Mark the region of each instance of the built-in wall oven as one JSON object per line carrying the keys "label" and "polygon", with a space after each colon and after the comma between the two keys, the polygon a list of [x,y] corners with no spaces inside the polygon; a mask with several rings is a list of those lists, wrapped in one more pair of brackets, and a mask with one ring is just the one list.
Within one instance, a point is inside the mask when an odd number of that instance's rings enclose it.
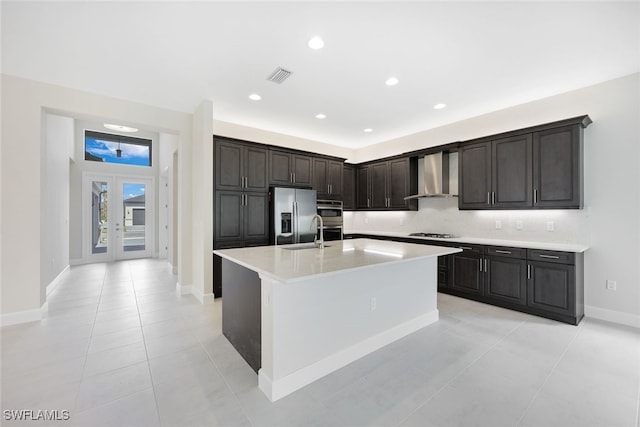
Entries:
{"label": "built-in wall oven", "polygon": [[[333,240],[343,240],[343,202],[338,200],[317,200],[317,213],[323,218],[324,232],[324,238],[326,241]],[[318,237],[319,235],[319,229],[318,231]]]}

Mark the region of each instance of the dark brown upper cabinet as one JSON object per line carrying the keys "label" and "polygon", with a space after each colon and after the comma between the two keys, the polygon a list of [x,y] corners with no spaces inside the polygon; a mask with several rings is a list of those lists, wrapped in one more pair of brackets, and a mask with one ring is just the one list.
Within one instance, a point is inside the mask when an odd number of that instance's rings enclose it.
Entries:
{"label": "dark brown upper cabinet", "polygon": [[342,196],[343,186],[343,162],[317,157],[313,159],[313,187],[317,192],[318,199],[338,199]]}
{"label": "dark brown upper cabinet", "polygon": [[533,206],[537,208],[581,208],[583,191],[583,170],[582,130],[580,125],[572,125],[533,133],[533,187],[534,195]]}
{"label": "dark brown upper cabinet", "polygon": [[404,157],[380,162],[372,163],[358,167],[357,172],[357,209],[388,210],[417,210],[417,200],[405,201],[403,197],[417,193],[417,158],[410,158]]}
{"label": "dark brown upper cabinet", "polygon": [[459,182],[460,188],[459,209],[548,209],[552,208],[573,209],[582,208],[583,180],[583,130],[591,121],[587,115],[574,119],[534,128],[532,132],[519,134],[512,132],[500,138],[485,138],[481,141],[461,145],[459,149]]}
{"label": "dark brown upper cabinet", "polygon": [[215,163],[215,181],[216,189],[223,190],[246,191],[268,191],[267,160],[267,149],[247,144],[242,144],[235,142],[216,138],[215,143],[216,156]]}
{"label": "dark brown upper cabinet", "polygon": [[291,186],[312,187],[312,157],[291,152],[276,150],[269,150],[270,158],[270,177],[269,181],[271,185],[276,186],[280,185],[285,186]]}
{"label": "dark brown upper cabinet", "polygon": [[344,164],[343,169],[343,189],[342,193],[343,205],[343,209],[348,210],[354,210],[356,207],[356,168],[354,165],[350,165]]}

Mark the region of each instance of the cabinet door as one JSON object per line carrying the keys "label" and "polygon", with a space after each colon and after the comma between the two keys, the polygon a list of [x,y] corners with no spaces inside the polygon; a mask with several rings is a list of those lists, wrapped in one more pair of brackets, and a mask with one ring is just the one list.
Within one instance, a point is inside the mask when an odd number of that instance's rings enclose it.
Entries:
{"label": "cabinet door", "polygon": [[459,151],[459,209],[486,209],[490,208],[491,184],[491,151],[489,143],[480,143],[467,146],[461,147]]}
{"label": "cabinet door", "polygon": [[327,198],[329,194],[329,185],[328,180],[329,166],[329,162],[327,159],[317,158],[313,158],[313,184],[312,188],[316,190],[319,199],[323,198]]}
{"label": "cabinet door", "polygon": [[388,179],[388,171],[387,162],[379,163],[370,165],[371,176],[370,199],[370,207],[377,209],[388,208],[388,191],[387,187]]}
{"label": "cabinet door", "polygon": [[534,207],[543,208],[578,208],[582,207],[581,168],[582,161],[581,138],[581,129],[579,124],[560,128],[533,133],[533,173]]}
{"label": "cabinet door", "polygon": [[492,141],[492,208],[518,208],[531,207],[533,202],[532,185],[532,135],[526,135]]}
{"label": "cabinet door", "polygon": [[575,316],[575,266],[542,262],[529,262],[528,298],[527,302],[527,306],[565,315]]}
{"label": "cabinet door", "polygon": [[343,189],[342,193],[343,203],[343,209],[347,210],[349,209],[351,210],[356,208],[356,168],[353,166],[345,164],[343,174]]}
{"label": "cabinet door", "polygon": [[404,208],[408,207],[408,202],[403,198],[410,195],[410,174],[409,167],[410,165],[408,158],[392,160],[388,162],[389,177],[388,190],[388,207],[393,208]]}
{"label": "cabinet door", "polygon": [[336,161],[329,161],[328,166],[328,177],[327,181],[330,186],[330,195],[334,198],[339,198],[343,193],[343,163]]}
{"label": "cabinet door", "polygon": [[272,150],[270,152],[270,176],[269,180],[272,185],[292,185],[292,177],[291,156],[289,153]]}
{"label": "cabinet door", "polygon": [[453,275],[450,288],[462,292],[475,295],[483,295],[484,276],[481,270],[482,266],[481,264],[482,260],[481,256],[473,253],[468,253],[464,252],[453,255]]}
{"label": "cabinet door", "polygon": [[357,209],[366,209],[371,206],[370,199],[370,166],[357,167]]}
{"label": "cabinet door", "polygon": [[267,242],[269,238],[268,205],[268,193],[245,193],[244,220],[244,231],[243,236],[245,241],[251,240]]}
{"label": "cabinet door", "polygon": [[268,173],[267,168],[268,158],[266,149],[255,147],[245,147],[244,156],[243,175],[245,178],[245,190],[254,191],[259,191],[268,192]]}
{"label": "cabinet door", "polygon": [[216,173],[216,188],[223,190],[233,190],[240,191],[242,188],[243,182],[242,168],[243,170],[243,151],[245,147],[243,145],[219,140],[216,140],[216,151],[215,165]]}
{"label": "cabinet door", "polygon": [[526,292],[527,276],[526,272],[527,268],[526,260],[500,257],[487,257],[485,276],[485,295],[498,300],[505,301],[521,305],[526,305],[527,297]]}
{"label": "cabinet door", "polygon": [[312,158],[308,156],[297,155],[293,154],[292,157],[293,169],[292,167],[293,177],[293,184],[300,186],[305,186],[312,187]]}
{"label": "cabinet door", "polygon": [[216,191],[216,223],[215,238],[216,242],[235,240],[243,240],[243,208],[244,192]]}

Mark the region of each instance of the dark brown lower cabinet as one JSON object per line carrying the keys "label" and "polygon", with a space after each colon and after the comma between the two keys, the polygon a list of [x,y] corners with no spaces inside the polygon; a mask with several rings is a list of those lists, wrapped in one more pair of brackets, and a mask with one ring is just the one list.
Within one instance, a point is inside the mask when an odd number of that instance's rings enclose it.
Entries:
{"label": "dark brown lower cabinet", "polygon": [[469,295],[483,296],[484,292],[484,276],[482,266],[483,248],[477,245],[471,246],[458,247],[464,251],[453,255],[452,264],[452,278],[450,284],[450,289]]}
{"label": "dark brown lower cabinet", "polygon": [[584,316],[584,258],[582,253],[564,252],[522,248],[463,244],[411,238],[358,234],[345,236],[345,238],[371,238],[461,248],[462,252],[438,258],[438,291],[445,293],[572,324],[577,325]]}

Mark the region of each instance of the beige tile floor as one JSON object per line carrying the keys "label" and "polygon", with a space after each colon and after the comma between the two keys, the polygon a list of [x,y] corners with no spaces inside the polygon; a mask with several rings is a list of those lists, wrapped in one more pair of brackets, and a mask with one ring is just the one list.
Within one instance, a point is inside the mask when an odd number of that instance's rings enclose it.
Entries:
{"label": "beige tile floor", "polygon": [[[257,377],[221,334],[221,301],[202,306],[191,296],[176,296],[175,280],[162,260],[139,260],[74,267],[49,297],[49,313],[41,322],[1,328],[2,425],[111,426],[380,426],[638,426],[640,382],[640,331],[587,318],[577,327],[439,294],[440,321],[344,368],[273,404],[257,389]],[[7,422],[4,410],[69,410],[69,421]]]}

